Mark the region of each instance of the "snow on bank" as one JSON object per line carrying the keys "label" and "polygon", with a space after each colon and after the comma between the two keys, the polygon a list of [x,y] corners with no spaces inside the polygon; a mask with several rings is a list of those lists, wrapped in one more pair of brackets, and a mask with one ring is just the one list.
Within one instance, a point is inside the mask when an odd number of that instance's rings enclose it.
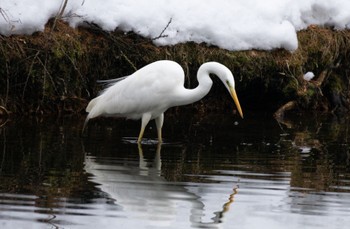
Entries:
{"label": "snow on bank", "polygon": [[[296,31],[303,29],[312,24],[332,26],[338,29],[350,29],[350,0],[344,0],[220,0],[154,0],[150,1],[140,0],[69,0],[63,15],[65,20],[73,27],[79,26],[86,22],[92,22],[97,24],[107,31],[112,31],[117,28],[126,32],[133,31],[142,36],[150,38],[158,37],[166,27],[162,37],[153,41],[158,45],[170,45],[190,41],[199,43],[203,42],[231,50],[265,49],[284,48],[288,50],[296,50],[298,44]],[[0,34],[4,35],[21,34],[30,34],[36,31],[42,31],[47,21],[58,14],[64,0],[0,0]]]}

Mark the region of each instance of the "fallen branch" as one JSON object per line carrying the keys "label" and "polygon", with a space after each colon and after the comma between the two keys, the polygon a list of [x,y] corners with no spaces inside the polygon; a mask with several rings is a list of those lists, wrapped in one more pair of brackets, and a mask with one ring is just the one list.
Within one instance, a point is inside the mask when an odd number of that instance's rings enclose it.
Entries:
{"label": "fallen branch", "polygon": [[321,86],[329,72],[329,70],[325,70],[321,72],[319,76],[318,76],[316,80],[313,80],[309,82],[312,83],[319,88]]}
{"label": "fallen branch", "polygon": [[274,114],[274,118],[278,120],[283,120],[284,114],[287,111],[295,109],[297,106],[297,102],[293,100],[294,101],[290,101],[285,104],[278,109]]}
{"label": "fallen branch", "polygon": [[[306,81],[306,80],[301,83],[301,87],[298,87],[297,91],[297,95],[300,97],[306,96],[306,94],[310,85],[314,85],[318,91],[319,95],[323,96],[322,89],[321,91],[321,86],[326,78],[329,72],[328,68],[320,73],[316,80]],[[292,110],[296,108],[298,104],[297,101],[293,100],[288,102],[280,107],[274,114],[274,118],[279,122],[284,119],[283,118],[286,111],[288,111]]]}

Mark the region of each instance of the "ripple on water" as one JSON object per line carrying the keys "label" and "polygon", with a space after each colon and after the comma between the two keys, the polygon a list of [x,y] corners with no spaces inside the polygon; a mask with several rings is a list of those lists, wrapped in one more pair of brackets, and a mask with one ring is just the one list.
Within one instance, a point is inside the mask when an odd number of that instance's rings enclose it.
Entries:
{"label": "ripple on water", "polygon": [[[179,132],[172,142],[172,133],[164,133],[169,137],[160,148],[156,139],[144,139],[142,148],[138,147],[137,138],[122,136],[123,122],[116,121],[117,128],[111,128],[108,122],[108,132],[103,124],[89,128],[86,139],[81,140],[79,128],[66,120],[60,124],[48,122],[36,122],[10,126],[0,130],[0,214],[0,228],[114,228],[121,225],[126,228],[245,228],[253,229],[264,227],[272,229],[283,228],[297,229],[345,228],[350,222],[350,177],[347,154],[349,145],[342,143],[337,145],[334,140],[334,135],[322,138],[328,132],[317,126],[317,132],[312,132],[310,127],[305,131],[281,130],[280,126],[260,119],[256,128],[252,128],[244,122],[234,125],[227,122],[214,128],[210,118],[207,124],[193,126],[182,137],[184,126],[174,126],[166,128]],[[330,148],[324,139],[332,139]],[[139,125],[132,132],[138,133]],[[212,134],[206,137],[207,131]]]}

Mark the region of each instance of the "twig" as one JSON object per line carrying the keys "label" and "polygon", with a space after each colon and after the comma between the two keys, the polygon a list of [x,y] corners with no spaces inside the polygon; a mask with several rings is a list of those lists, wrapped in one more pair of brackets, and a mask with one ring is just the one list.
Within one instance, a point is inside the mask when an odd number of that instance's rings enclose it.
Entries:
{"label": "twig", "polygon": [[40,54],[40,50],[38,50],[34,57],[30,66],[26,81],[23,89],[22,96],[22,100],[24,99],[25,93],[27,86],[27,84],[29,80],[29,78],[31,74],[35,60],[37,59],[39,54]]}
{"label": "twig", "polygon": [[56,16],[54,20],[54,22],[52,26],[51,31],[53,31],[56,26],[57,21],[62,18],[64,12],[66,8],[68,1],[69,0],[63,0],[63,1],[59,10],[59,12]]}
{"label": "twig", "polygon": [[135,71],[139,70],[137,68],[131,60],[125,55],[123,51],[121,51],[122,58],[123,56],[125,60],[132,66]]}
{"label": "twig", "polygon": [[[49,77],[53,87],[56,93],[58,93],[58,91],[55,84],[53,79],[52,76],[48,70],[46,66],[47,64],[47,55],[45,58],[45,62],[44,64],[40,58],[37,58],[39,62],[42,66],[44,70],[44,85],[46,84],[46,75],[45,77],[46,73]],[[43,90],[45,92],[45,86],[43,88]],[[43,95],[44,96],[45,93],[44,92]]]}
{"label": "twig", "polygon": [[9,22],[9,18],[5,11],[0,7],[0,13],[6,22]]}
{"label": "twig", "polygon": [[12,31],[15,27],[11,22],[14,22],[12,21],[11,21],[9,17],[5,11],[5,10],[0,7],[0,13],[1,15],[4,19],[9,25],[11,28]]}
{"label": "twig", "polygon": [[165,27],[157,37],[151,39],[152,41],[162,38],[168,37],[168,35],[163,35],[164,33],[168,28],[172,21],[172,18],[170,18],[170,19]]}
{"label": "twig", "polygon": [[56,17],[56,20],[58,17],[58,19],[62,18],[64,12],[66,8],[68,1],[69,0],[64,0],[63,4],[59,13]]}
{"label": "twig", "polygon": [[7,59],[5,63],[6,63],[6,91],[5,104],[7,104],[9,95],[10,87],[10,73]]}
{"label": "twig", "polygon": [[5,163],[3,162],[5,162],[6,150],[6,142],[7,144],[6,137],[6,128],[4,128],[3,135],[3,155],[2,160],[0,166],[0,174],[2,174],[2,171]]}

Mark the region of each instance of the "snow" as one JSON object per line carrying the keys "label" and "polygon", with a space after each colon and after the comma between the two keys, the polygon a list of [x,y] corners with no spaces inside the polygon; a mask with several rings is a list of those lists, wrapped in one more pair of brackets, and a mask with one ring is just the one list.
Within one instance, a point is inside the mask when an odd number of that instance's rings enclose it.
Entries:
{"label": "snow", "polygon": [[304,74],[303,77],[304,80],[309,81],[313,79],[315,75],[314,74],[313,72],[308,72]]}
{"label": "snow", "polygon": [[[329,26],[342,30],[350,28],[350,0],[344,0],[220,0],[154,0],[150,1],[138,0],[69,0],[62,17],[73,27],[81,26],[87,23],[95,23],[108,32],[117,29],[127,32],[132,31],[144,37],[151,38],[161,37],[153,41],[157,45],[171,45],[191,41],[198,43],[204,42],[210,45],[215,45],[228,50],[243,50],[258,49],[269,50],[277,48],[282,48],[292,51],[297,49],[298,43],[296,32],[306,28],[310,25]],[[0,34],[7,36],[15,34],[31,34],[37,31],[43,31],[45,25],[50,18],[54,18],[59,12],[64,0],[0,0]]]}

